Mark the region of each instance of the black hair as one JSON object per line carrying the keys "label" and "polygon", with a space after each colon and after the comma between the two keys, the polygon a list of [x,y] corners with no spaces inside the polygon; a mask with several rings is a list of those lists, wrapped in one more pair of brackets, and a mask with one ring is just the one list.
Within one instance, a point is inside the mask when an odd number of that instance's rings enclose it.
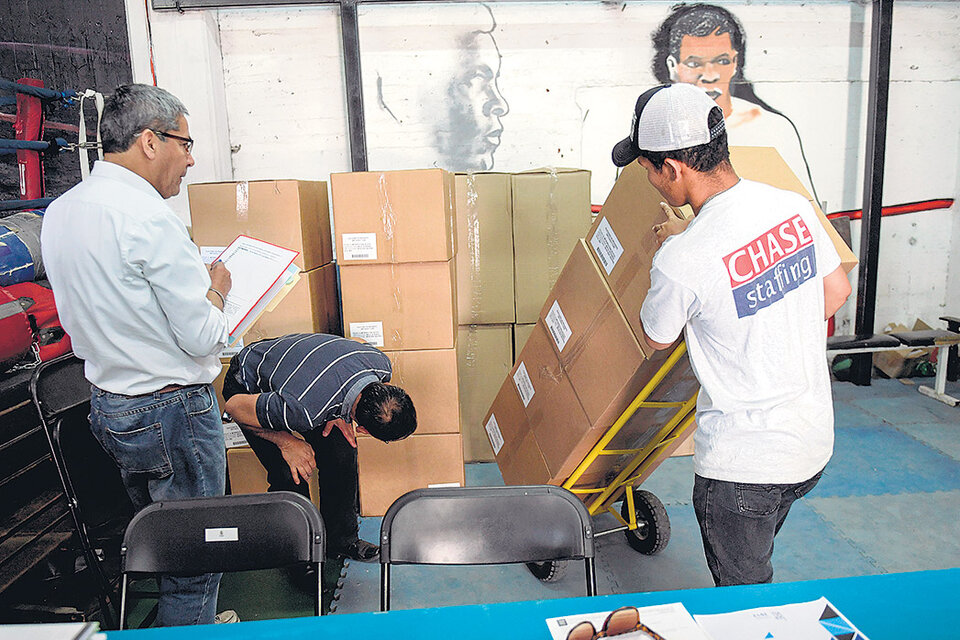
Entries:
{"label": "black hair", "polygon": [[391,385],[375,382],[365,387],[361,393],[355,414],[356,423],[368,431],[370,435],[382,441],[389,442],[405,438],[415,431],[417,424],[416,410],[408,394],[401,388]]}
{"label": "black hair", "polygon": [[[724,128],[714,139],[707,143],[677,150],[665,151],[651,151],[640,149],[639,155],[647,160],[659,171],[663,166],[667,158],[678,160],[698,172],[707,173],[712,171],[724,163],[729,164],[729,154],[727,140],[727,134]],[[707,120],[708,127],[711,129],[718,125],[723,119],[722,110],[716,106],[710,109]]]}

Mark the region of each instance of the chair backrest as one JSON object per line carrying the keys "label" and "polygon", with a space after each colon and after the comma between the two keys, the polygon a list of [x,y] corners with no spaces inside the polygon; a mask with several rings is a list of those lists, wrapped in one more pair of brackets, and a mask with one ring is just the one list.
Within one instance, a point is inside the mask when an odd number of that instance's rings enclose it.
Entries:
{"label": "chair backrest", "polygon": [[593,595],[595,580],[593,573],[594,544],[592,524],[588,510],[574,494],[561,487],[542,485],[538,486],[519,486],[417,489],[402,496],[391,505],[383,519],[380,542],[381,546],[382,608],[389,609],[389,565],[394,564],[472,565],[571,560],[584,560],[587,568],[587,594]]}
{"label": "chair backrest", "polygon": [[193,574],[228,572],[281,567],[303,562],[322,563],[325,551],[326,537],[322,518],[314,505],[301,495],[291,492],[271,493],[198,498],[157,502],[149,505],[136,514],[126,530],[122,550],[122,569],[124,573],[148,573]]}
{"label": "chair backrest", "polygon": [[40,364],[34,372],[31,382],[31,393],[45,431],[64,490],[80,521],[87,527],[97,527],[119,516],[132,517],[133,509],[116,464],[103,449],[91,432],[89,422],[90,400],[90,383],[84,378],[84,362],[71,353]]}

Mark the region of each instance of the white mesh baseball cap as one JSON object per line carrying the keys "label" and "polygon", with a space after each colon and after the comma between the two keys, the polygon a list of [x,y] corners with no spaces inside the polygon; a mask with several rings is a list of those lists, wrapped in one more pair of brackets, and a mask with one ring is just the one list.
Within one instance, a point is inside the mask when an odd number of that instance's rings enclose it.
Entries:
{"label": "white mesh baseball cap", "polygon": [[612,156],[615,166],[625,166],[637,158],[641,150],[658,152],[673,151],[706,144],[717,138],[725,130],[722,118],[712,130],[708,125],[708,116],[712,109],[719,109],[719,105],[701,89],[691,84],[677,83],[652,88],[640,95],[636,104],[629,136],[614,146]]}

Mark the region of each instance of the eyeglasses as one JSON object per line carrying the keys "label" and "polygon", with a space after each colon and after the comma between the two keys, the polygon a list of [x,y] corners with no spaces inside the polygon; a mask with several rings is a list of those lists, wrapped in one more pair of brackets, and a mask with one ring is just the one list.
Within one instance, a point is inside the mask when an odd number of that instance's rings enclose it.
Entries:
{"label": "eyeglasses", "polygon": [[191,153],[194,144],[194,140],[191,138],[181,136],[166,132],[150,129],[154,133],[162,139],[165,138],[171,138],[180,141],[188,154]]}
{"label": "eyeglasses", "polygon": [[662,636],[648,627],[639,620],[639,612],[637,608],[632,606],[625,606],[610,613],[604,622],[601,631],[597,631],[591,622],[583,621],[572,628],[567,636],[567,640],[594,640],[629,633],[636,631],[641,631],[648,635],[652,640],[665,640]]}

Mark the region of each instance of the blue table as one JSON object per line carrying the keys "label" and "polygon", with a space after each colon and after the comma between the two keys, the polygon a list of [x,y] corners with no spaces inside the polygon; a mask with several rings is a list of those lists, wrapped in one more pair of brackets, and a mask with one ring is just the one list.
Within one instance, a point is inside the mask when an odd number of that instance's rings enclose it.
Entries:
{"label": "blue table", "polygon": [[317,640],[323,638],[376,638],[468,640],[517,638],[527,640],[550,640],[544,619],[564,615],[610,610],[625,605],[645,606],[680,601],[693,614],[721,613],[741,609],[814,600],[824,595],[871,640],[927,640],[960,638],[960,568],[943,570],[722,588],[656,592],[424,609],[249,622],[236,624],[113,632],[107,634],[108,640],[253,640]]}

